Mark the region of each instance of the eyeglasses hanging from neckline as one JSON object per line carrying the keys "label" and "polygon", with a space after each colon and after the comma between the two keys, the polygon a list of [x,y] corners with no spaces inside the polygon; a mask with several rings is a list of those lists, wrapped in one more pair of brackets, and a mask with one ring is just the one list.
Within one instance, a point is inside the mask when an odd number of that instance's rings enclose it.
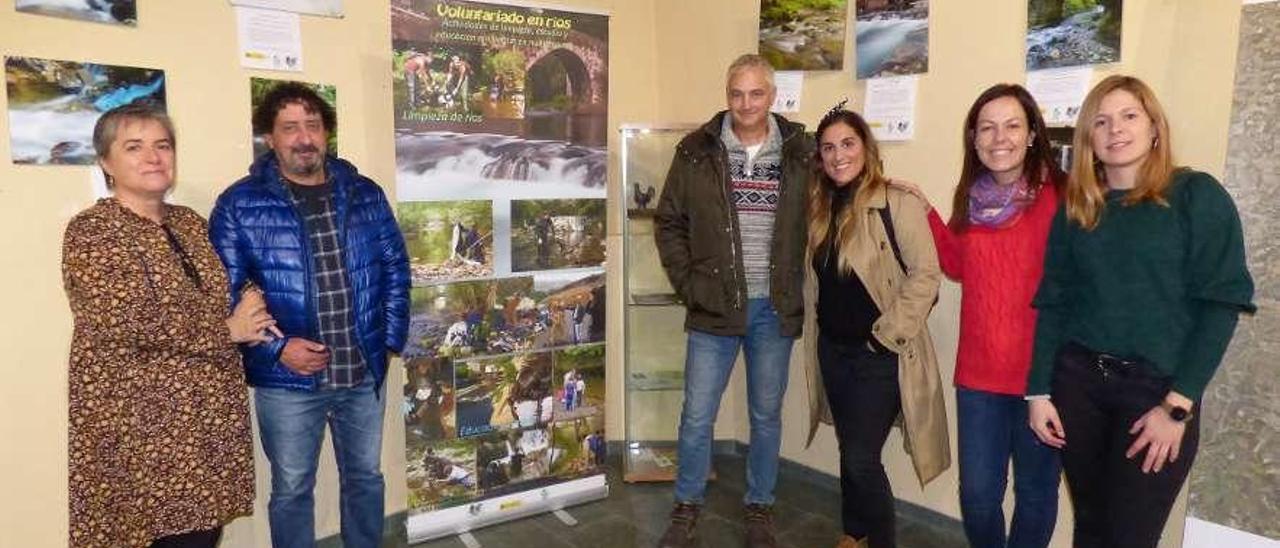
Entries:
{"label": "eyeglasses hanging from neckline", "polygon": [[168,225],[160,225],[164,231],[169,244],[171,248],[178,257],[182,268],[188,278],[199,288],[203,288],[201,278],[199,272],[190,256],[182,245],[177,236]]}

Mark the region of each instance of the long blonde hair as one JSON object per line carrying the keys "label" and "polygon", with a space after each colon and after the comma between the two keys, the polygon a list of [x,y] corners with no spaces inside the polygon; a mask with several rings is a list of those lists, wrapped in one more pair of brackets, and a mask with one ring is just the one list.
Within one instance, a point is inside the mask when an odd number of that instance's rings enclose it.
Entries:
{"label": "long blonde hair", "polygon": [[[868,201],[875,190],[887,186],[888,182],[883,173],[883,168],[876,141],[864,119],[855,112],[840,109],[829,112],[819,123],[815,137],[817,143],[812,164],[812,182],[809,186],[809,205],[811,214],[809,219],[807,248],[810,256],[816,256],[827,243],[829,236],[834,236],[837,242],[839,271],[846,275],[853,273],[852,259],[855,246],[853,235]],[[864,161],[862,172],[850,184],[855,185],[855,190],[837,218],[836,235],[828,235],[832,213],[832,195],[836,186],[834,181],[826,174],[821,153],[821,139],[826,130],[839,122],[851,127],[862,141]]]}
{"label": "long blonde hair", "polygon": [[1106,180],[1104,168],[1094,155],[1091,131],[1093,121],[1105,96],[1116,90],[1127,91],[1135,97],[1151,120],[1155,133],[1152,149],[1140,168],[1135,187],[1127,192],[1122,203],[1129,206],[1146,200],[1167,206],[1164,194],[1170,184],[1174,170],[1170,132],[1166,114],[1151,88],[1139,79],[1131,76],[1113,75],[1098,83],[1086,97],[1077,120],[1073,138],[1074,156],[1065,192],[1065,205],[1068,218],[1088,231],[1096,228],[1105,205]]}

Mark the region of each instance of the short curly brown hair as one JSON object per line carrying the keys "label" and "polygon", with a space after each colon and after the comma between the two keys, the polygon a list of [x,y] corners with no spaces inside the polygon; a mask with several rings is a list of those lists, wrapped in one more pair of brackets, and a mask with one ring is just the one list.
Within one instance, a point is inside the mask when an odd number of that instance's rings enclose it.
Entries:
{"label": "short curly brown hair", "polygon": [[325,130],[330,134],[336,132],[336,114],[333,108],[310,87],[304,83],[290,81],[280,83],[270,89],[259,104],[255,107],[252,117],[253,135],[264,135],[272,132],[277,113],[290,104],[301,104],[308,113],[319,113]]}

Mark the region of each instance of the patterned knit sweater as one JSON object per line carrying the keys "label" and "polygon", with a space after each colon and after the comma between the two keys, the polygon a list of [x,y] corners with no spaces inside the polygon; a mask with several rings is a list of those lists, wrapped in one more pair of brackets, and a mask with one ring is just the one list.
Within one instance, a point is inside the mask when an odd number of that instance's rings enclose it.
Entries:
{"label": "patterned knit sweater", "polygon": [[742,260],[749,299],[769,297],[769,284],[771,248],[782,171],[780,130],[772,115],[768,117],[769,133],[753,157],[738,140],[731,127],[731,116],[725,116],[721,133],[721,139],[727,150],[733,205],[736,213],[742,246]]}
{"label": "patterned knit sweater", "polygon": [[1042,186],[1036,201],[1017,219],[1007,226],[996,228],[971,226],[958,235],[950,231],[935,209],[930,211],[929,220],[942,269],[949,278],[961,284],[962,291],[959,345],[954,379],[957,387],[1009,395],[1024,395],[1030,366],[1037,312],[1030,304],[1041,279],[1048,232],[1058,205],[1058,196],[1052,186]]}

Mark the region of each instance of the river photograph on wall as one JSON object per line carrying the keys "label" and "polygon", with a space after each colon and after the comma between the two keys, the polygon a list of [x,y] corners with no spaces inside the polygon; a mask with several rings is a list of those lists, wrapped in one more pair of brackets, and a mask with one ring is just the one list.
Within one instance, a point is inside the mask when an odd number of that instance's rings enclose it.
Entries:
{"label": "river photograph on wall", "polygon": [[1123,0],[1028,0],[1028,28],[1026,38],[1026,70],[1035,70],[1062,67],[1111,63],[1120,61]]}
{"label": "river photograph on wall", "polygon": [[15,0],[16,11],[43,15],[103,23],[136,26],[137,22],[136,0]]}
{"label": "river photograph on wall", "polygon": [[760,0],[759,39],[759,52],[776,70],[842,70],[847,30],[848,0]]}
{"label": "river photograph on wall", "polygon": [[162,70],[22,57],[5,57],[5,70],[12,162],[18,164],[89,165],[95,162],[91,131],[100,115],[115,107],[135,102],[148,102],[163,108],[165,104],[165,74]]}
{"label": "river photograph on wall", "polygon": [[499,198],[554,194],[569,197],[603,197],[607,171],[608,16],[509,5],[435,0],[391,0],[392,38],[392,86],[395,129],[397,196],[401,200]]}
{"label": "river photograph on wall", "polygon": [[858,79],[904,75],[919,74],[928,72],[929,46],[929,0],[856,0],[855,49]]}

